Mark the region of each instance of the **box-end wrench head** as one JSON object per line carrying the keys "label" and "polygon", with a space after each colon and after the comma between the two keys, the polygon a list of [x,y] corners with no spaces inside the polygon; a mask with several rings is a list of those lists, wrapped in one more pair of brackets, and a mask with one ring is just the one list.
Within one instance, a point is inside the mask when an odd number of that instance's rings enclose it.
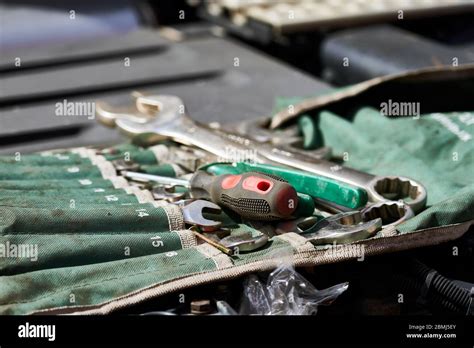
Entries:
{"label": "box-end wrench head", "polygon": [[409,178],[401,176],[375,176],[366,186],[369,197],[373,202],[394,201],[398,201],[403,202],[410,207],[412,211],[417,212],[421,211],[425,207],[427,199],[427,192],[425,187],[421,183]]}
{"label": "box-end wrench head", "polygon": [[394,226],[398,225],[406,221],[411,218],[415,215],[411,207],[403,202],[393,201],[385,201],[371,204],[361,211],[363,219],[368,219],[381,218],[384,223],[382,227]]}
{"label": "box-end wrench head", "polygon": [[[427,198],[427,193],[426,189],[421,183],[406,177],[398,176],[377,176],[324,160],[317,160],[310,162],[299,161],[295,158],[289,158],[287,159],[280,157],[281,163],[282,164],[325,177],[329,178],[359,187],[366,190],[370,203],[395,201],[401,200],[414,211],[418,212],[422,210],[426,204]],[[275,160],[274,158],[269,157],[270,159]]]}

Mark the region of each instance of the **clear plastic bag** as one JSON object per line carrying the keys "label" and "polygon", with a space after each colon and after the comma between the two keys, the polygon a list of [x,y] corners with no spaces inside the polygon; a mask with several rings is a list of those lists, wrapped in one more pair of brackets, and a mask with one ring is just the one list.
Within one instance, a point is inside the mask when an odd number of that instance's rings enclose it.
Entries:
{"label": "clear plastic bag", "polygon": [[283,257],[279,260],[285,260],[274,271],[270,273],[266,282],[262,282],[256,275],[250,275],[244,282],[244,289],[243,298],[239,312],[243,315],[315,315],[319,305],[327,305],[331,303],[348,288],[349,284],[346,282],[321,290],[316,289],[308,280],[296,272],[291,262],[288,262],[288,258]]}

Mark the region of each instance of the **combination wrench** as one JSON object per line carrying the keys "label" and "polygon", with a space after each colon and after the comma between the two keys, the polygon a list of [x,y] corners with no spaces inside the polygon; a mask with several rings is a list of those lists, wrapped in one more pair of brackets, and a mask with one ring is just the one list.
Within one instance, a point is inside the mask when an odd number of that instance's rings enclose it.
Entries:
{"label": "combination wrench", "polygon": [[[181,144],[194,146],[204,150],[214,155],[221,161],[235,161],[236,154],[251,154],[251,160],[256,162],[277,165],[281,165],[301,170],[356,186],[366,190],[369,198],[369,203],[362,213],[367,217],[381,217],[385,226],[399,223],[409,218],[424,208],[427,197],[426,188],[420,183],[404,176],[377,176],[346,167],[321,159],[317,159],[298,153],[282,150],[267,143],[258,143],[242,136],[211,129],[192,120],[186,113],[183,102],[179,97],[166,95],[146,96],[136,96],[136,113],[129,115],[123,112],[114,112],[112,108],[104,104],[98,104],[96,108],[99,121],[105,118],[104,124],[110,126],[114,124],[126,134],[133,137],[140,144],[152,144],[165,139],[171,139]],[[146,118],[142,115],[146,110]]]}

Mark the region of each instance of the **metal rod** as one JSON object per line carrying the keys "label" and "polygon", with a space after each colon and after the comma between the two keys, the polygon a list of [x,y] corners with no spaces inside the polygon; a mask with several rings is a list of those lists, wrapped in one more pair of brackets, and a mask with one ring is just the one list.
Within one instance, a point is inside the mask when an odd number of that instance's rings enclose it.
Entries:
{"label": "metal rod", "polygon": [[200,233],[193,229],[191,229],[195,236],[209,244],[213,246],[222,252],[230,256],[232,256],[234,253],[232,249],[226,247],[219,243],[214,241],[211,239],[206,237]]}
{"label": "metal rod", "polygon": [[127,171],[123,171],[121,174],[125,177],[134,180],[150,182],[150,181],[159,183],[165,185],[178,186],[182,186],[188,188],[190,187],[188,180],[174,178],[143,173]]}

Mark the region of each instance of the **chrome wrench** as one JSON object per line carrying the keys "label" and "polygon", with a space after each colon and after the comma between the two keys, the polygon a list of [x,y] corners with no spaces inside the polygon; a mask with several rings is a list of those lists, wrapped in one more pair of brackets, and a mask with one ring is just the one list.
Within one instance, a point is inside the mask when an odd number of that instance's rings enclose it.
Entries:
{"label": "chrome wrench", "polygon": [[[368,194],[370,202],[379,203],[378,210],[373,210],[373,204],[366,207],[363,214],[375,214],[383,210],[386,204],[398,206],[400,209],[384,209],[394,214],[387,214],[383,225],[396,224],[412,216],[425,206],[427,197],[426,190],[422,184],[406,177],[396,176],[376,176],[330,162],[309,157],[302,154],[282,150],[265,143],[256,143],[242,136],[209,129],[194,122],[185,112],[182,100],[175,96],[158,95],[160,96],[141,96],[136,99],[137,110],[147,110],[147,115],[152,115],[151,119],[136,116],[128,117],[122,113],[118,113],[114,124],[130,136],[138,136],[142,142],[149,143],[164,139],[169,138],[186,145],[193,145],[217,156],[221,161],[226,160],[235,161],[235,154],[246,154],[253,150],[251,160],[260,163],[278,164],[302,170],[322,176],[327,177],[365,189]],[[110,119],[113,112],[106,110],[107,122],[110,126]],[[97,111],[100,121],[103,107]],[[155,107],[155,112],[150,111]]]}
{"label": "chrome wrench", "polygon": [[277,147],[282,150],[294,153],[299,153],[309,158],[310,157],[316,159],[327,159],[331,157],[332,151],[330,147],[322,147],[312,150],[305,150],[298,147],[298,144],[302,143],[303,139],[301,135],[299,135],[299,130],[297,126],[288,127],[280,132],[271,131],[265,126],[271,121],[268,117],[242,121],[232,124],[225,124],[221,125],[217,123],[212,123],[212,128],[218,130],[229,133],[238,134],[250,139],[258,143],[269,143]]}
{"label": "chrome wrench", "polygon": [[382,228],[382,222],[381,218],[377,218],[370,220],[365,220],[363,215],[359,210],[337,214],[322,219],[312,216],[291,221],[283,221],[276,225],[276,233],[281,234],[291,232],[297,233],[306,238],[312,243],[316,245],[335,243],[350,243],[372,237]]}
{"label": "chrome wrench", "polygon": [[[229,139],[225,139],[214,131],[202,125],[196,123],[186,114],[182,100],[175,96],[162,95],[158,96],[141,96],[136,99],[136,105],[138,112],[130,114],[130,118],[120,110],[117,114],[113,124],[120,129],[126,134],[133,137],[136,142],[143,144],[149,144],[170,138],[182,144],[194,146],[215,155],[219,161],[231,161],[237,156],[252,156],[251,159],[257,162],[266,162],[263,158],[259,157],[258,153],[255,151],[249,153],[250,148],[244,144]],[[98,117],[100,122],[110,127],[114,112],[106,104],[100,103],[100,108],[97,108]],[[140,110],[148,110],[148,115],[151,115],[150,109],[155,108],[155,117],[140,117]]]}
{"label": "chrome wrench", "polygon": [[[382,221],[379,217],[365,222],[363,215],[358,211],[352,211],[350,212],[341,213],[322,219],[309,228],[303,231],[298,231],[298,229],[288,232],[298,232],[312,243],[316,245],[334,243],[350,243],[372,237],[382,228]],[[282,223],[279,227],[284,229],[287,227]],[[304,220],[302,224],[306,224]]]}

